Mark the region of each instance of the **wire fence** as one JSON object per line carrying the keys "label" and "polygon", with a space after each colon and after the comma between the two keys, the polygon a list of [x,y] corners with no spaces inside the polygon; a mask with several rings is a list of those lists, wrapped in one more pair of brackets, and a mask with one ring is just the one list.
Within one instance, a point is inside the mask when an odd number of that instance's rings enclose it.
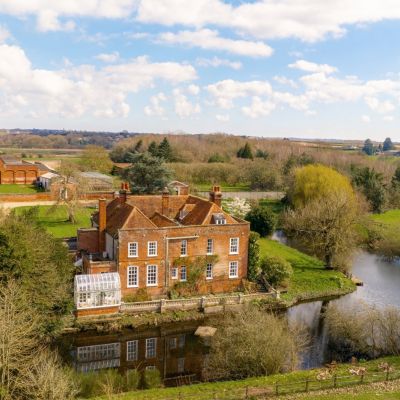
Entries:
{"label": "wire fence", "polygon": [[[290,382],[277,382],[273,384],[264,386],[248,386],[240,388],[218,389],[202,388],[200,384],[192,393],[188,393],[183,390],[170,396],[164,397],[157,397],[158,399],[167,400],[184,400],[188,399],[197,400],[240,400],[267,399],[286,395],[339,388],[343,388],[366,384],[381,382],[386,382],[400,379],[400,371],[387,371],[372,373],[366,373],[358,375],[333,375],[325,379],[308,379]],[[140,399],[147,400],[152,400],[152,395],[147,396],[143,393],[141,393]]]}

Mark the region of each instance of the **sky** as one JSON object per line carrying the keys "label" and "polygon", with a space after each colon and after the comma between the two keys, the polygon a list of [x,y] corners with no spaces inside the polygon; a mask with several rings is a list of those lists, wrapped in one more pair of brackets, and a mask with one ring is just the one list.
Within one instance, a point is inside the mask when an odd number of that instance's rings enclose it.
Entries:
{"label": "sky", "polygon": [[400,0],[105,0],[0,0],[0,128],[33,128],[149,132],[228,133],[253,136],[310,138],[365,139],[383,140],[387,136],[399,141],[400,101]]}

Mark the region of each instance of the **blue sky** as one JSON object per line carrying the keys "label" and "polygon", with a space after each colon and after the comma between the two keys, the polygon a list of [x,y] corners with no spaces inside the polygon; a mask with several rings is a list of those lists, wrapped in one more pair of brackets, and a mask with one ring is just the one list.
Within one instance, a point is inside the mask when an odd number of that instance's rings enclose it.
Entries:
{"label": "blue sky", "polygon": [[382,141],[387,135],[398,141],[400,90],[400,2],[389,0],[245,0],[241,1],[201,0],[194,2],[183,0],[0,0],[0,127],[72,129],[149,132],[170,132],[183,131],[191,133],[225,132],[244,135],[360,139],[368,137]]}

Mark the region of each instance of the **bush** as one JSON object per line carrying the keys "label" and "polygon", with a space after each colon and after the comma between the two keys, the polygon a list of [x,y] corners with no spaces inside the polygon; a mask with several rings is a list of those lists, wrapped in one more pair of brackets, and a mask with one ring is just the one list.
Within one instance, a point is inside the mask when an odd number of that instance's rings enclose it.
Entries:
{"label": "bush", "polygon": [[263,237],[268,236],[272,234],[276,226],[276,217],[274,213],[266,207],[262,207],[258,205],[258,206],[253,207],[251,211],[246,215],[245,219],[250,222],[250,226],[251,230],[258,233]]}
{"label": "bush", "polygon": [[135,294],[129,294],[124,296],[123,298],[123,302],[128,303],[136,302],[147,301],[151,300],[151,296],[148,293],[146,288],[139,288]]}
{"label": "bush", "polygon": [[151,370],[146,369],[144,372],[143,377],[143,388],[148,389],[154,388],[158,388],[162,386],[160,373],[157,369]]}
{"label": "bush", "polygon": [[275,256],[265,256],[260,263],[261,275],[262,279],[266,281],[274,287],[283,284],[286,280],[290,278],[293,273],[292,267],[290,263],[282,258]]}
{"label": "bush", "polygon": [[124,391],[131,391],[139,389],[141,377],[139,371],[136,369],[131,369],[126,372],[125,377],[125,384]]}

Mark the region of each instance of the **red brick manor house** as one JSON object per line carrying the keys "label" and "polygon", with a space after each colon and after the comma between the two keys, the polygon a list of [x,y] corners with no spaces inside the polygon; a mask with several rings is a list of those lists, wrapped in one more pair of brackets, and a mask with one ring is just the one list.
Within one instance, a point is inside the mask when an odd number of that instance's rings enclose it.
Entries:
{"label": "red brick manor house", "polygon": [[199,294],[228,292],[238,288],[247,274],[249,223],[234,217],[223,211],[221,207],[222,194],[218,186],[214,186],[210,192],[208,200],[189,194],[188,186],[179,182],[172,182],[173,195],[166,188],[161,195],[127,195],[127,185],[108,203],[103,199],[99,199],[99,211],[92,216],[92,228],[78,230],[78,249],[81,253],[83,274],[75,276],[75,302],[79,315],[110,312],[121,304],[121,296],[133,295],[140,290],[145,291],[153,299],[165,297],[170,289],[177,283],[187,281],[190,271],[191,260],[200,259],[205,260],[204,270],[197,286]]}

